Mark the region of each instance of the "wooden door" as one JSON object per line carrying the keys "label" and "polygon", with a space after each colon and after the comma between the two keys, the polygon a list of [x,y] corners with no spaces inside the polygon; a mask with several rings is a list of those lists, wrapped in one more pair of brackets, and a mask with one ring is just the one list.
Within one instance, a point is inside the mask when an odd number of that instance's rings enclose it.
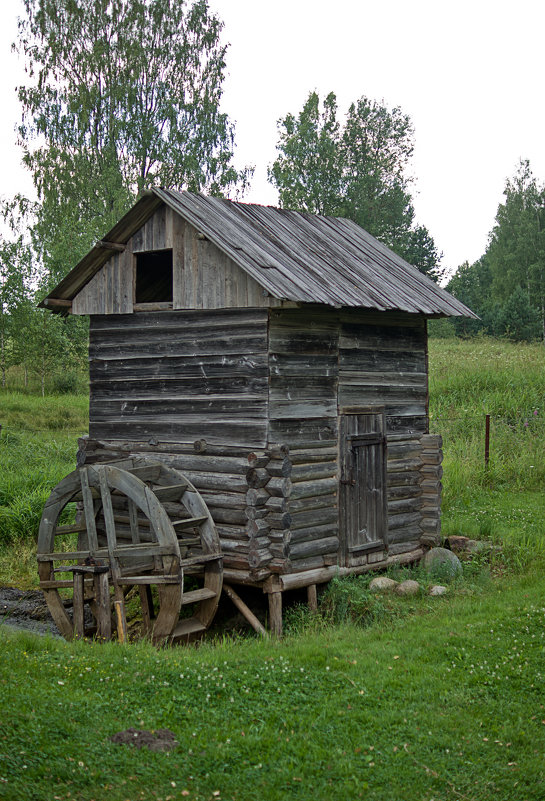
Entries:
{"label": "wooden door", "polygon": [[387,550],[386,460],[386,440],[384,410],[375,406],[372,410],[345,411],[341,414],[339,430],[340,434],[340,535],[343,561],[346,566],[357,566],[383,559]]}

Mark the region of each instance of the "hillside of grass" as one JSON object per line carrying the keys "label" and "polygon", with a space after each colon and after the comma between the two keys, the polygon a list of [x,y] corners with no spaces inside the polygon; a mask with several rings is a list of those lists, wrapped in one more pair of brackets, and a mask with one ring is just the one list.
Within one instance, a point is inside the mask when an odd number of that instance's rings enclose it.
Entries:
{"label": "hillside of grass", "polygon": [[[523,567],[527,560],[544,554],[545,540],[545,349],[541,344],[525,344],[482,338],[467,341],[431,339],[429,351],[430,377],[430,431],[443,435],[443,534],[460,534],[503,541]],[[490,414],[490,460],[487,468],[484,461],[486,414]]]}

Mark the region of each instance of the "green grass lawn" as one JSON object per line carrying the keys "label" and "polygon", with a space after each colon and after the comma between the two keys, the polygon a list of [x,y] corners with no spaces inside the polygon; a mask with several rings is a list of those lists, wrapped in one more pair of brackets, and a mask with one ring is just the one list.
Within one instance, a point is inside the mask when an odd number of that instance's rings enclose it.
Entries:
{"label": "green grass lawn", "polygon": [[[146,645],[131,646],[72,644],[2,631],[0,702],[2,711],[0,797],[13,801],[66,799],[123,801],[127,799],[228,799],[255,800],[356,798],[420,800],[522,801],[543,799],[545,730],[545,616],[543,576],[534,573],[526,577],[506,579],[483,592],[476,590],[441,599],[397,600],[398,605],[414,604],[411,616],[365,628],[318,626],[272,643],[248,639],[193,648],[157,651]],[[108,737],[129,727],[173,730],[179,745],[171,753],[154,753],[111,743]]]}

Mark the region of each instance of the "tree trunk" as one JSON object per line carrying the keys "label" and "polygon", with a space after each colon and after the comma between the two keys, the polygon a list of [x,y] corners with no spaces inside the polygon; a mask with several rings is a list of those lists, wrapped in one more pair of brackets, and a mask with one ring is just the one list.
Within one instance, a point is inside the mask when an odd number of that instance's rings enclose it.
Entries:
{"label": "tree trunk", "polygon": [[2,383],[2,387],[5,388],[6,384],[6,373],[5,350],[5,345],[4,332],[3,327],[0,330],[0,341],[1,363]]}

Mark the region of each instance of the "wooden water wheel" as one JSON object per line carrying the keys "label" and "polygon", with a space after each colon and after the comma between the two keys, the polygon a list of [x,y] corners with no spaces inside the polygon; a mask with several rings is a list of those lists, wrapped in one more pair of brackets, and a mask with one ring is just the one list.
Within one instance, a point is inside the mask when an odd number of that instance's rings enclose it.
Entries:
{"label": "wooden water wheel", "polygon": [[[41,587],[55,623],[65,638],[94,636],[108,640],[115,627],[121,640],[126,638],[125,606],[128,594],[138,595],[141,607],[142,633],[156,643],[182,641],[205,630],[215,615],[222,587],[222,557],[217,531],[204,500],[192,484],[177,470],[147,459],[132,457],[123,461],[82,467],[67,476],[56,486],[46,504],[39,529],[37,555]],[[67,537],[74,542],[77,535],[75,550],[67,550]],[[78,522],[64,524],[68,517]]]}

